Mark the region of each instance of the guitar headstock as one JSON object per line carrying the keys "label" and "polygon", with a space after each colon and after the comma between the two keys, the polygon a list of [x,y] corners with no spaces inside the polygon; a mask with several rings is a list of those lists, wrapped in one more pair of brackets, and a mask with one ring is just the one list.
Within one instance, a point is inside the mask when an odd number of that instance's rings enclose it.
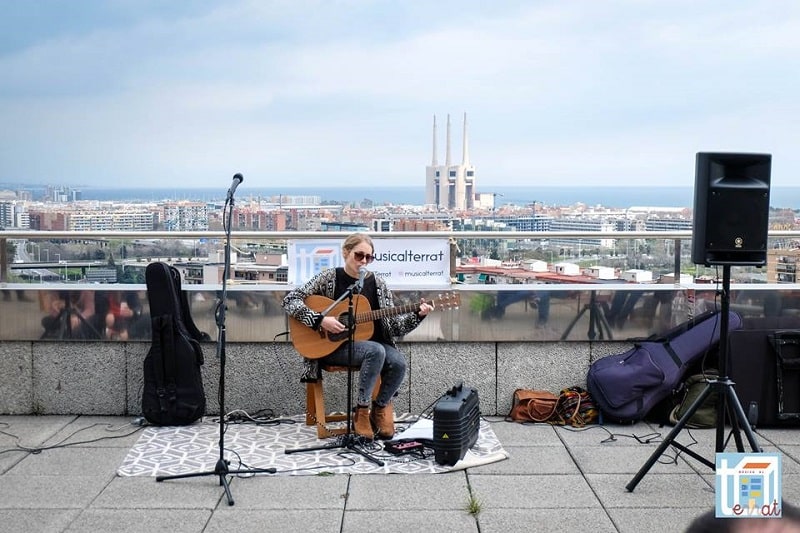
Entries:
{"label": "guitar headstock", "polygon": [[452,292],[444,295],[440,294],[436,300],[432,303],[435,309],[456,309],[460,306],[461,302],[460,293],[456,292]]}

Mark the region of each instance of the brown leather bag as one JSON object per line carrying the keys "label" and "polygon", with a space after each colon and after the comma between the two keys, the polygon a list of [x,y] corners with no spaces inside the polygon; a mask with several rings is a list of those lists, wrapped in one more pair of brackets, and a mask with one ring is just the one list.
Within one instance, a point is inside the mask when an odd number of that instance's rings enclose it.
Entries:
{"label": "brown leather bag", "polygon": [[559,398],[555,394],[544,390],[517,389],[514,391],[512,407],[506,418],[518,422],[546,422],[555,416]]}

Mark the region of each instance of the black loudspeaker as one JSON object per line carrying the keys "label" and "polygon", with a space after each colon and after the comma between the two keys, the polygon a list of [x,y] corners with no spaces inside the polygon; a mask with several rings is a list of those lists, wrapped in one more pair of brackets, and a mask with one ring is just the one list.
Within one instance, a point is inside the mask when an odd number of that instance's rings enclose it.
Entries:
{"label": "black loudspeaker", "polygon": [[479,398],[476,390],[459,383],[449,390],[436,402],[433,412],[433,437],[434,457],[437,464],[453,466],[464,457],[468,449],[476,443],[479,435],[480,419]]}
{"label": "black loudspeaker", "polygon": [[741,265],[762,266],[766,264],[770,189],[771,154],[717,153],[701,153],[696,156],[696,169],[692,249],[693,263],[707,265]]}

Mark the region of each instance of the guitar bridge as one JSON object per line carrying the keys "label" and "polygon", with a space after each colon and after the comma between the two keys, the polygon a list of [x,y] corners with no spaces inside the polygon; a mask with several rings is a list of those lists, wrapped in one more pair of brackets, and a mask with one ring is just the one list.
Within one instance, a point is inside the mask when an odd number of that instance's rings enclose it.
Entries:
{"label": "guitar bridge", "polygon": [[340,333],[327,333],[328,340],[335,343],[347,340],[349,335],[347,330]]}

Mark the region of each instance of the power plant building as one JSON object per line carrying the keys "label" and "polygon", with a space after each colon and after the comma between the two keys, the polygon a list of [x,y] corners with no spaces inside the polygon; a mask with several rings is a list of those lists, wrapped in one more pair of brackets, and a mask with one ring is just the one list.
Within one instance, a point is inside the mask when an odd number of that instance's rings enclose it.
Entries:
{"label": "power plant building", "polygon": [[437,154],[437,128],[435,115],[433,121],[433,141],[432,160],[430,165],[426,167],[426,203],[445,209],[458,210],[471,209],[475,207],[475,168],[471,165],[469,157],[466,113],[464,113],[462,163],[454,165],[451,161],[451,126],[449,113],[447,117],[446,134],[446,152],[444,165],[439,165]]}

